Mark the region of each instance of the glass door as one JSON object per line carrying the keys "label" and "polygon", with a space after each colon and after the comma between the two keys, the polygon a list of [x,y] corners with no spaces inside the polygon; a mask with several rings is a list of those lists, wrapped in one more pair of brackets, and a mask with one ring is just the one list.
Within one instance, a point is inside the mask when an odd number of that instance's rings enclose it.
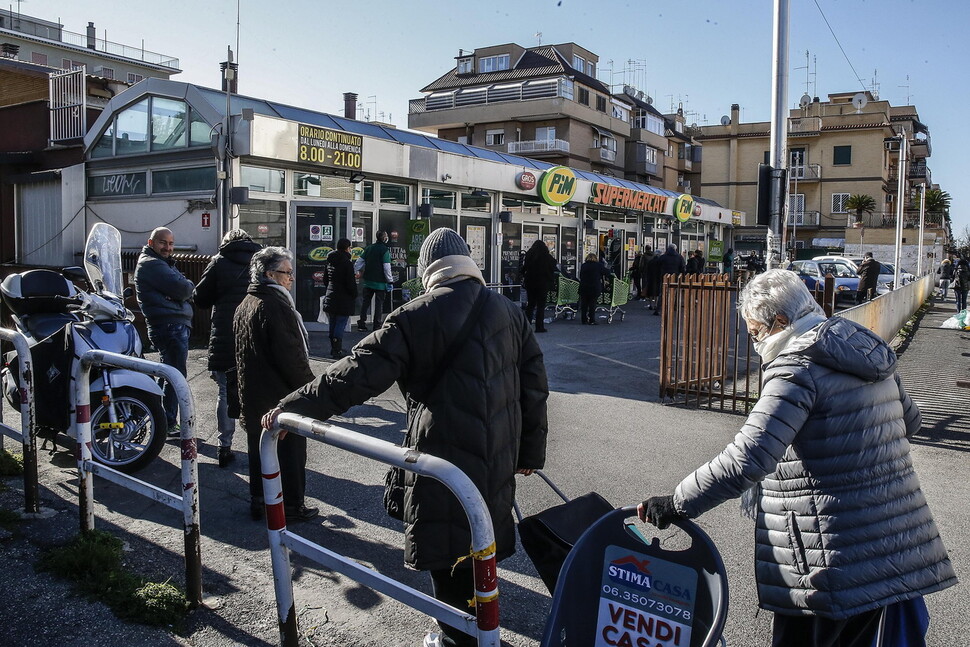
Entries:
{"label": "glass door", "polygon": [[295,273],[294,282],[296,307],[305,322],[317,322],[319,314],[319,303],[325,292],[323,280],[327,255],[336,248],[336,240],[347,235],[349,204],[337,205],[306,204],[292,203],[291,208],[295,214],[294,220],[295,225],[294,264]]}

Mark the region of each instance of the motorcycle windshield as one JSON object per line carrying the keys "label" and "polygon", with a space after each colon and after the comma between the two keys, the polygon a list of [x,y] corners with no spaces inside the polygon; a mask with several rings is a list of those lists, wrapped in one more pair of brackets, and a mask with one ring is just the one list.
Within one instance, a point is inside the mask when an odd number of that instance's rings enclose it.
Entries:
{"label": "motorcycle windshield", "polygon": [[92,228],[87,239],[84,256],[84,265],[89,280],[96,293],[107,292],[120,296],[123,290],[121,260],[121,239],[120,232],[110,224],[104,223],[96,223]]}

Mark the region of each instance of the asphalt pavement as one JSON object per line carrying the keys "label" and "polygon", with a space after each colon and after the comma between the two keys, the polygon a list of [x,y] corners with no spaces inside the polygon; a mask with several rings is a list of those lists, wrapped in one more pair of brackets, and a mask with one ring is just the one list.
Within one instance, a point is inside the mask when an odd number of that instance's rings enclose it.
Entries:
{"label": "asphalt pavement", "polygon": [[[193,611],[179,635],[116,621],[102,605],[76,599],[61,582],[33,572],[31,564],[40,548],[66,540],[78,528],[76,471],[69,453],[41,454],[42,506],[53,513],[49,518],[23,521],[14,536],[0,540],[7,567],[0,569],[0,587],[8,597],[0,609],[5,645],[279,645],[272,574],[264,525],[249,520],[245,436],[239,429],[233,443],[237,459],[228,470],[216,465],[215,384],[207,374],[204,349],[191,350],[188,374],[198,415],[199,475],[204,589],[212,607]],[[547,472],[571,497],[595,490],[616,506],[634,504],[651,495],[668,493],[689,471],[714,456],[733,437],[743,420],[739,416],[658,404],[659,319],[639,301],[627,305],[625,321],[591,326],[558,319],[540,339],[551,383]],[[914,462],[959,576],[970,572],[970,460],[970,431],[965,418],[970,391],[955,384],[969,379],[970,332],[939,329],[950,302],[932,306],[901,351],[901,374],[924,411],[924,428],[913,443]],[[309,539],[429,593],[428,576],[403,568],[401,524],[387,517],[381,506],[385,466],[311,441],[307,484],[308,504],[321,506],[321,518],[291,527]],[[318,646],[417,646],[433,623],[428,617],[299,556],[293,556],[294,590],[303,644]],[[123,538],[129,567],[153,579],[183,582],[181,514],[101,480],[95,486],[97,526]],[[753,573],[753,526],[731,501],[696,520],[720,549],[729,574],[730,610],[725,635],[729,646],[769,645],[771,613],[758,612]],[[502,641],[516,647],[537,646],[552,599],[522,550],[499,565]],[[395,443],[403,438],[404,405],[396,386],[332,422]],[[932,618],[928,645],[965,646],[970,629],[963,584],[926,598]],[[156,461],[138,476],[173,492],[179,488],[179,452],[170,442]],[[518,477],[520,506],[527,515],[558,503],[556,496],[537,477]],[[10,509],[22,505],[22,483],[8,477],[0,506]],[[326,351],[325,334],[313,332],[310,346],[317,354]],[[665,531],[661,538],[676,546],[678,531]],[[324,371],[330,360],[316,360],[314,372]],[[355,343],[363,334],[350,332],[345,346]],[[16,419],[6,406],[3,419],[9,424]]]}

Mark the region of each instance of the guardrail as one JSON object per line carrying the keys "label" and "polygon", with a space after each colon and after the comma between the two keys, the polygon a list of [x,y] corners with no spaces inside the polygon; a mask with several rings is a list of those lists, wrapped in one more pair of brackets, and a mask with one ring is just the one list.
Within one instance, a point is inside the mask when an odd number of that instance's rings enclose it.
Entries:
{"label": "guardrail", "polygon": [[13,343],[18,357],[18,378],[20,402],[21,426],[20,432],[0,422],[0,448],[2,448],[2,439],[4,435],[21,440],[23,447],[24,489],[25,499],[25,514],[36,514],[40,512],[39,501],[38,466],[36,439],[36,422],[33,382],[32,360],[27,340],[20,332],[10,329],[0,328],[0,339]]}
{"label": "guardrail", "polygon": [[[289,554],[291,550],[477,638],[480,647],[499,647],[499,618],[496,549],[491,519],[483,498],[471,480],[453,464],[443,459],[302,416],[284,413],[278,417],[276,429],[263,431],[259,442],[267,525],[274,577],[281,643],[285,647],[296,647],[299,643]],[[393,466],[439,480],[450,489],[462,504],[469,521],[472,540],[470,556],[473,560],[476,616],[463,612],[400,582],[323,547],[287,530],[277,448],[279,433],[284,430]]]}
{"label": "guardrail", "polygon": [[[202,604],[201,548],[200,539],[197,449],[194,427],[194,402],[186,379],[177,369],[160,363],[102,350],[89,350],[84,353],[76,364],[73,372],[75,403],[75,430],[78,449],[80,530],[86,532],[94,529],[93,488],[93,477],[98,476],[174,509],[181,509],[183,514],[187,602],[194,608]],[[96,365],[127,369],[166,379],[173,386],[179,402],[181,434],[181,457],[182,495],[175,494],[104,465],[94,462],[91,447],[90,371]]]}

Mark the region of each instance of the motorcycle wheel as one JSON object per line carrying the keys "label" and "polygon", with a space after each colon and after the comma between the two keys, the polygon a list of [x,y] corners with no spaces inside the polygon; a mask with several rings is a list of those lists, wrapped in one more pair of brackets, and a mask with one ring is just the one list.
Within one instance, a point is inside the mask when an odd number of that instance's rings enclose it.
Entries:
{"label": "motorcycle wheel", "polygon": [[92,412],[91,420],[92,438],[92,455],[96,461],[127,473],[136,472],[145,466],[159,454],[166,441],[167,425],[161,398],[135,389],[118,388],[113,391],[113,400],[118,420],[124,424],[121,429],[99,429],[99,424],[110,422],[107,406],[102,403]]}

